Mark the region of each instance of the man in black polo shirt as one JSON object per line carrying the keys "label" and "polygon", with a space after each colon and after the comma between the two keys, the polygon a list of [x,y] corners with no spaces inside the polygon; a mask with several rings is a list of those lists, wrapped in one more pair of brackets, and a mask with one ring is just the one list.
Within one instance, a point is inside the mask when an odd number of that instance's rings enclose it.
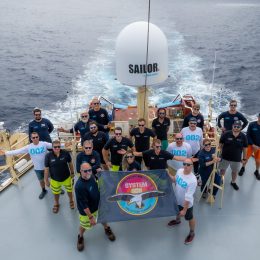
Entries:
{"label": "man in black polo shirt", "polygon": [[107,110],[103,108],[101,108],[101,104],[99,99],[95,97],[92,99],[91,106],[92,107],[89,111],[89,115],[91,120],[93,120],[99,124],[100,126],[100,130],[106,133],[108,137],[109,127],[109,116]]}
{"label": "man in black polo shirt", "polygon": [[167,116],[166,118],[166,109],[164,108],[159,108],[157,112],[157,118],[154,119],[152,123],[152,128],[156,135],[158,139],[160,139],[162,143],[162,149],[165,150],[167,149],[168,145],[168,139],[167,134],[169,130],[170,124],[170,120]]}
{"label": "man in black polo shirt", "polygon": [[[234,122],[234,123],[231,131],[227,131],[223,133],[220,139],[220,148],[222,151],[222,160],[219,164],[219,168],[221,172],[222,175],[224,175],[227,168],[230,166],[232,171],[232,177],[231,186],[236,190],[240,189],[236,183],[237,174],[239,170],[241,159],[244,164],[246,161],[247,149],[248,143],[246,135],[241,132],[242,126],[241,122],[239,121]],[[243,158],[242,156],[243,153]]]}
{"label": "man in black polo shirt", "polygon": [[90,132],[89,132],[84,135],[83,142],[86,140],[92,140],[93,144],[93,150],[99,153],[101,161],[102,167],[104,169],[108,170],[107,166],[105,164],[102,153],[102,150],[104,146],[108,140],[107,136],[104,132],[100,131],[98,131],[98,127],[96,122],[91,122],[90,125]]}
{"label": "man in black polo shirt", "polygon": [[[77,249],[81,252],[84,248],[84,240],[83,235],[85,231],[90,229],[96,225],[96,219],[100,197],[99,189],[96,181],[92,174],[92,170],[91,165],[87,163],[82,163],[80,169],[80,176],[75,186],[75,192],[77,204],[79,215],[80,225],[77,243]],[[110,241],[114,241],[116,238],[111,229],[106,223],[103,224],[105,233]]]}
{"label": "man in black polo shirt", "polygon": [[[145,127],[146,121],[144,118],[142,118],[138,120],[138,127],[132,129],[129,136],[134,137],[135,141],[135,147],[137,152],[142,152],[147,150],[150,149],[150,137],[155,138],[156,135],[155,134],[151,129]],[[142,157],[135,156],[135,160],[141,164],[142,162]]]}
{"label": "man in black polo shirt", "polygon": [[[122,137],[122,128],[120,127],[116,127],[114,131],[115,136],[111,138],[105,145],[102,151],[104,160],[107,166],[113,171],[119,171],[122,160],[123,155],[125,154],[128,148],[131,148],[133,152],[135,150],[134,146],[131,140],[125,137]],[[109,160],[109,150],[110,151],[111,163]]]}
{"label": "man in black polo shirt", "polygon": [[[45,168],[44,173],[45,183],[48,187],[50,186],[52,191],[54,195],[54,200],[53,213],[58,213],[60,205],[59,202],[59,196],[61,192],[61,187],[64,186],[67,192],[69,198],[70,204],[70,208],[74,210],[74,203],[72,191],[72,185],[74,174],[73,164],[72,163],[70,154],[67,151],[59,149],[62,147],[59,140],[54,141],[52,146],[53,150],[46,155],[45,160]],[[50,183],[48,178],[50,174]]]}
{"label": "man in black polo shirt", "polygon": [[185,158],[180,156],[175,156],[167,151],[161,149],[162,147],[161,140],[157,139],[155,139],[153,143],[153,149],[150,149],[143,152],[134,152],[135,156],[143,156],[144,161],[146,166],[148,170],[165,169],[167,169],[168,165],[167,164],[167,160],[172,160],[172,159],[180,161],[182,161],[187,158]]}
{"label": "man in black polo shirt", "polygon": [[[217,124],[220,129],[224,132],[230,130],[232,130],[232,126],[235,121],[243,121],[242,130],[247,126],[248,122],[248,121],[244,116],[243,114],[237,111],[237,101],[235,100],[231,100],[229,106],[230,107],[229,111],[224,112],[219,115],[217,120]],[[222,126],[221,122],[222,118],[224,122]]]}
{"label": "man in black polo shirt", "polygon": [[98,153],[99,152],[94,151],[93,148],[93,144],[92,140],[86,140],[85,142],[84,140],[83,147],[84,151],[79,153],[77,156],[76,161],[76,166],[78,174],[80,171],[80,167],[82,163],[88,163],[91,165],[93,172],[94,176],[97,178],[97,173],[98,173],[102,170],[100,164],[100,157]]}
{"label": "man in black polo shirt", "polygon": [[182,128],[190,126],[189,125],[189,120],[192,118],[196,118],[197,123],[197,127],[200,127],[203,131],[204,123],[204,118],[202,114],[200,112],[200,104],[197,103],[192,106],[192,112],[187,115],[184,119],[183,123]]}

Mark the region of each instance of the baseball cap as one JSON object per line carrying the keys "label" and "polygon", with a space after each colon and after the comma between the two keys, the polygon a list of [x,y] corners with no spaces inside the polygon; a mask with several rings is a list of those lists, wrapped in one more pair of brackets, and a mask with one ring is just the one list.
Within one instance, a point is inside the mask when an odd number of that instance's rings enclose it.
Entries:
{"label": "baseball cap", "polygon": [[189,120],[189,122],[193,122],[197,123],[197,119],[195,117],[191,117]]}
{"label": "baseball cap", "polygon": [[236,121],[232,124],[238,126],[242,126],[241,121],[237,120],[239,121]]}

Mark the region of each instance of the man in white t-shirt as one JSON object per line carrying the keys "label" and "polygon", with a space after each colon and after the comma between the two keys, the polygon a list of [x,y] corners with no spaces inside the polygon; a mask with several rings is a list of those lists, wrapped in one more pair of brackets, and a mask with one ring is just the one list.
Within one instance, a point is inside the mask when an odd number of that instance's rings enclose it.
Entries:
{"label": "man in white t-shirt", "polygon": [[12,156],[13,155],[28,153],[30,156],[32,160],[34,167],[35,172],[40,183],[40,185],[42,189],[42,191],[39,196],[39,199],[43,199],[47,192],[45,188],[44,175],[44,167],[45,155],[47,154],[48,150],[48,149],[52,149],[52,144],[44,141],[39,141],[39,134],[36,132],[32,132],[30,137],[32,142],[28,145],[19,149],[10,151],[0,151],[0,155]]}
{"label": "man in white t-shirt", "polygon": [[194,195],[197,185],[197,180],[195,176],[192,171],[193,164],[191,159],[187,158],[183,163],[183,168],[178,170],[176,176],[169,175],[172,180],[176,185],[175,193],[180,212],[179,213],[176,218],[168,223],[168,227],[172,227],[181,223],[181,217],[185,217],[186,220],[189,221],[190,232],[186,238],[184,243],[187,244],[191,243],[193,241],[195,234],[194,232],[195,228],[195,219],[193,216],[193,207]]}
{"label": "man in white t-shirt", "polygon": [[[189,126],[182,129],[181,132],[184,138],[184,141],[190,144],[190,145],[192,149],[192,155],[194,158],[198,158],[198,155],[200,150],[203,146],[203,133],[201,128],[197,127],[197,122],[196,118],[192,117],[189,121]],[[193,166],[194,168],[194,173],[198,180],[199,176],[198,171],[199,163],[198,165],[198,160],[193,160],[194,164]]]}
{"label": "man in white t-shirt", "polygon": [[[190,144],[189,144],[186,142],[184,142],[183,136],[181,133],[177,133],[175,136],[175,142],[170,143],[167,149],[167,151],[174,155],[175,156],[181,156],[185,158],[189,158],[192,157],[192,150]],[[169,160],[167,161],[168,165],[172,168],[174,174],[181,168],[183,168],[183,162],[174,160]]]}

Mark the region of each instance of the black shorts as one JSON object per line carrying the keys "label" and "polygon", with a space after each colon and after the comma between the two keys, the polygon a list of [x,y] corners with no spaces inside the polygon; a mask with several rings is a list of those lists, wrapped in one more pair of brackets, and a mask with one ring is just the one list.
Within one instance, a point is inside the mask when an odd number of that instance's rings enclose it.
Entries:
{"label": "black shorts", "polygon": [[[188,208],[185,215],[185,220],[187,220],[188,221],[193,219],[193,206],[189,208]],[[178,205],[179,209],[180,212],[183,208],[182,206]]]}

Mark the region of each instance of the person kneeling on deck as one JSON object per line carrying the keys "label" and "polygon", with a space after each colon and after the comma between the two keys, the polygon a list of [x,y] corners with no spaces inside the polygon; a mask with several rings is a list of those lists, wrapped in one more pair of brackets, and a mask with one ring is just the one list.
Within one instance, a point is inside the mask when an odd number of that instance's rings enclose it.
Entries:
{"label": "person kneeling on deck", "polygon": [[[122,137],[122,128],[120,127],[116,127],[114,131],[115,136],[108,140],[108,141],[105,145],[102,151],[103,157],[106,164],[113,171],[119,171],[120,166],[122,162],[123,155],[127,153],[126,152],[130,147],[135,152],[135,148],[131,140],[125,137]],[[108,157],[109,149],[110,151],[111,163],[108,158]]]}
{"label": "person kneeling on deck", "polygon": [[[59,196],[61,193],[61,187],[64,186],[67,192],[69,199],[70,203],[69,204],[71,209],[74,209],[74,204],[72,191],[73,187],[72,183],[74,176],[74,171],[72,162],[70,154],[66,151],[61,149],[61,144],[59,140],[55,140],[52,144],[53,151],[47,154],[45,158],[45,168],[44,172],[45,182],[47,186],[50,186],[52,191],[54,195],[54,200],[53,213],[58,213],[60,205],[59,202]],[[48,178],[50,174],[50,183]]]}
{"label": "person kneeling on deck", "polygon": [[188,244],[193,241],[195,235],[194,230],[195,232],[195,219],[193,216],[193,207],[194,195],[197,185],[197,180],[195,176],[192,171],[193,164],[192,160],[188,158],[183,163],[183,168],[178,170],[176,176],[169,175],[172,180],[176,185],[176,189],[175,192],[178,205],[180,211],[176,218],[177,219],[172,220],[168,223],[168,227],[173,227],[181,223],[181,217],[185,217],[185,220],[189,221],[190,232],[183,243]]}
{"label": "person kneeling on deck", "polygon": [[[100,194],[97,183],[92,173],[91,165],[87,163],[82,163],[80,169],[80,176],[76,183],[75,188],[75,192],[77,204],[79,215],[80,225],[77,243],[77,247],[78,251],[82,251],[84,248],[84,240],[83,235],[85,231],[90,229],[96,225],[96,221],[98,206],[100,198]],[[111,229],[106,223],[103,223],[105,233],[110,241],[114,241],[116,238]]]}

